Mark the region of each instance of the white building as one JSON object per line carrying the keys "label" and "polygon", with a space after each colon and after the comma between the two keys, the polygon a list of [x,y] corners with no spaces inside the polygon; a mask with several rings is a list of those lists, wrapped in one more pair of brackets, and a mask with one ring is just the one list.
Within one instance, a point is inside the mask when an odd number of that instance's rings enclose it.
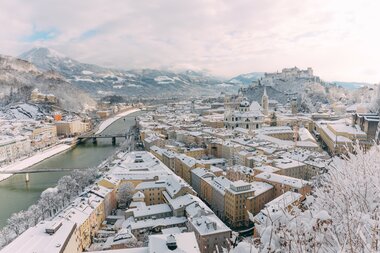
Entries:
{"label": "white building", "polygon": [[243,99],[240,104],[238,110],[232,110],[230,109],[226,111],[225,116],[224,122],[225,128],[230,129],[234,129],[239,127],[242,128],[252,130],[261,128],[264,120],[263,108],[254,100],[251,104],[247,99]]}

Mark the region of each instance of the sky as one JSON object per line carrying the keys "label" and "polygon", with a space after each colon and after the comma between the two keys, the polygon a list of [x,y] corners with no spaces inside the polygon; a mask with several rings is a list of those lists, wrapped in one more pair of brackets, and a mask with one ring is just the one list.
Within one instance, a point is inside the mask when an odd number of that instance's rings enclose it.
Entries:
{"label": "sky", "polygon": [[128,69],[149,68],[176,70],[190,69],[206,71],[219,77],[231,77],[242,73],[257,72],[274,72],[286,67],[313,68],[315,74],[328,81],[359,81],[376,83],[380,82],[380,14],[380,1],[376,0],[223,0],[42,0],[0,0],[0,54],[16,56],[36,46],[49,47],[77,60],[107,67],[115,67]]}

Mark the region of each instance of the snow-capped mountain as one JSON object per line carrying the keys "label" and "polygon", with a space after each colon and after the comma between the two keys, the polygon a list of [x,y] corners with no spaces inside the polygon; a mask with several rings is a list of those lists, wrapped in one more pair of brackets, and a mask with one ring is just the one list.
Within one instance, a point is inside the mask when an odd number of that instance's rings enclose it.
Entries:
{"label": "snow-capped mountain", "polygon": [[2,106],[8,102],[24,102],[30,99],[31,91],[36,88],[42,93],[55,95],[58,99],[59,105],[66,110],[79,112],[95,105],[95,101],[84,92],[65,80],[59,73],[51,71],[42,71],[33,64],[27,61],[8,56],[0,55],[0,99]]}
{"label": "snow-capped mountain", "polygon": [[253,84],[251,83],[258,80],[265,75],[264,74],[263,72],[251,72],[253,73],[242,74],[232,78],[227,82],[229,83],[245,85],[248,85]]}
{"label": "snow-capped mountain", "polygon": [[20,58],[31,62],[36,65],[39,69],[44,71],[53,70],[65,77],[67,81],[86,91],[98,96],[118,94],[120,95],[137,96],[141,95],[150,96],[166,96],[172,94],[200,94],[210,92],[214,92],[215,85],[220,85],[222,81],[216,78],[201,72],[189,71],[177,72],[151,69],[133,70],[125,70],[106,68],[95,65],[82,63],[61,54],[51,49],[45,48],[35,48],[20,55]]}

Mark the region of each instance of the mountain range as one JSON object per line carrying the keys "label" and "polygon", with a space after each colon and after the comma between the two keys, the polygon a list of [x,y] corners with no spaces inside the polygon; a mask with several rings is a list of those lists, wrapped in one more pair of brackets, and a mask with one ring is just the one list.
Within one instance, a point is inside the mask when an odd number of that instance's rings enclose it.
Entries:
{"label": "mountain range", "polygon": [[224,83],[221,79],[211,76],[206,73],[193,71],[190,70],[179,72],[149,69],[133,70],[125,70],[101,67],[96,65],[83,63],[77,61],[48,48],[35,48],[22,54],[19,57],[34,64],[40,71],[53,71],[58,73],[64,77],[68,82],[96,97],[101,97],[107,95],[124,95],[130,97],[146,96],[163,97],[170,95],[182,95],[180,94],[192,95],[209,94],[215,91],[215,86],[219,86],[224,88],[233,87],[233,85]]}
{"label": "mountain range", "polygon": [[[38,47],[21,54],[18,58],[0,55],[0,98],[9,97],[2,102],[23,97],[23,101],[30,94],[30,90],[36,88],[45,93],[51,93],[57,96],[62,106],[67,110],[80,111],[94,106],[97,100],[106,97],[115,95],[130,98],[157,98],[184,97],[204,95],[219,95],[223,92],[234,93],[241,88],[250,92],[248,97],[256,98],[262,93],[262,89],[254,89],[260,79],[265,75],[261,72],[255,72],[239,75],[228,80],[212,76],[207,73],[189,70],[176,72],[175,71],[150,69],[130,70],[103,67],[92,64],[83,63],[48,48]],[[281,79],[275,81],[273,88],[280,92],[292,94],[296,93],[298,97],[302,97],[307,89],[324,91],[322,83],[314,84],[319,87],[311,87],[309,82],[302,79],[285,82]],[[282,96],[273,95],[273,99],[281,101]],[[323,101],[327,94],[322,94]],[[10,99],[10,94],[14,96]],[[250,87],[252,83],[256,84]]]}

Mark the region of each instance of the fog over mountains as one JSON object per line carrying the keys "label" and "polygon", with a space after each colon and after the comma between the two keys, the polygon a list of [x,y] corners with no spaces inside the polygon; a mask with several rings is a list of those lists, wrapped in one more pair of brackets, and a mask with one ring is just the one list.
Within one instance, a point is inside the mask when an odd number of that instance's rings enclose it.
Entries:
{"label": "fog over mountains", "polygon": [[[144,69],[138,70],[127,70],[103,67],[92,64],[83,63],[50,49],[41,47],[32,49],[22,54],[18,58],[7,56],[0,56],[0,95],[3,104],[20,101],[27,101],[32,89],[38,88],[42,92],[56,95],[64,109],[76,111],[82,111],[95,105],[95,101],[106,96],[118,95],[127,98],[155,98],[184,97],[204,95],[219,95],[223,92],[235,93],[241,88],[245,89],[249,86],[246,96],[259,102],[263,91],[257,86],[258,80],[265,75],[261,72],[255,72],[239,75],[228,80],[215,77],[207,73],[189,70],[176,72],[167,70]],[[301,78],[287,81],[281,80],[275,80],[272,85],[273,93],[271,99],[281,101],[286,97],[280,94],[293,94],[300,99],[307,100],[313,94],[312,104],[315,104],[317,100],[322,103],[327,102],[327,95],[324,84],[320,82],[315,83]],[[315,91],[305,95],[305,91],[310,89]],[[253,82],[256,85],[250,86]],[[11,93],[12,98],[8,97]]]}
{"label": "fog over mountains", "polygon": [[43,71],[55,71],[62,75],[67,81],[91,94],[93,96],[98,97],[106,95],[125,95],[130,97],[137,96],[167,96],[173,94],[181,94],[181,93],[198,95],[204,93],[214,92],[215,86],[228,87],[233,85],[225,85],[222,80],[202,72],[196,72],[190,70],[179,72],[149,69],[135,70],[125,70],[101,67],[96,65],[83,63],[77,61],[48,48],[35,48],[22,54],[19,57],[32,63],[39,69]]}

